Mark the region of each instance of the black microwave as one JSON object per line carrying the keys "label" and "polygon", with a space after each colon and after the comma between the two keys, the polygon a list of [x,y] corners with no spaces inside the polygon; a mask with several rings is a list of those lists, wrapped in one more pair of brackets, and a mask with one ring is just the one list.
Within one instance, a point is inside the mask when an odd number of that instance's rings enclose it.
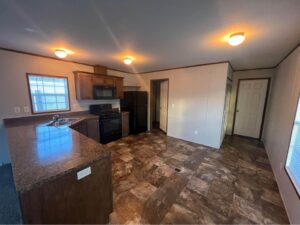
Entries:
{"label": "black microwave", "polygon": [[93,86],[93,98],[96,99],[115,99],[116,97],[116,88],[112,86]]}

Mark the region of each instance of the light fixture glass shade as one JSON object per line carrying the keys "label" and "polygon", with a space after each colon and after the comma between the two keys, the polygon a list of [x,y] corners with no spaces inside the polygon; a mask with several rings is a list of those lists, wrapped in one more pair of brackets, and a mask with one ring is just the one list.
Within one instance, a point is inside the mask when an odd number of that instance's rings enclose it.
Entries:
{"label": "light fixture glass shade", "polygon": [[233,46],[237,46],[241,44],[245,41],[245,36],[243,32],[239,32],[241,33],[237,33],[230,35],[230,37],[228,41],[229,44]]}
{"label": "light fixture glass shade", "polygon": [[133,58],[131,57],[125,57],[123,60],[123,62],[127,65],[128,65],[132,64],[133,60]]}
{"label": "light fixture glass shade", "polygon": [[59,58],[64,58],[68,55],[66,51],[61,49],[56,49],[54,53],[55,53],[55,55]]}

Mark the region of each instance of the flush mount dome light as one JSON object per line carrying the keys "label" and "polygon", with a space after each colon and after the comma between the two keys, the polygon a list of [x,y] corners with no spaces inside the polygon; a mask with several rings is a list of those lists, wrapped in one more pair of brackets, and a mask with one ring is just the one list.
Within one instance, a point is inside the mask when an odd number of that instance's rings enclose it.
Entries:
{"label": "flush mount dome light", "polygon": [[132,63],[134,60],[134,58],[129,56],[125,57],[123,60],[124,64],[128,65],[132,64]]}
{"label": "flush mount dome light", "polygon": [[231,37],[229,39],[228,42],[231,46],[237,46],[241,44],[245,41],[245,34],[242,32],[238,32],[240,33],[235,33],[229,36]]}
{"label": "flush mount dome light", "polygon": [[61,49],[56,49],[54,53],[55,53],[55,55],[59,58],[65,58],[68,54],[65,50]]}

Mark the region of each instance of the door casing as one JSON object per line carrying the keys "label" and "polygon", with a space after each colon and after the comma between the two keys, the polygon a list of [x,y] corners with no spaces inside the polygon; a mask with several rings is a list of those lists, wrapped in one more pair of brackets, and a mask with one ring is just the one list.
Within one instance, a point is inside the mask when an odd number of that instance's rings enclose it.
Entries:
{"label": "door casing", "polygon": [[[267,80],[268,82],[267,86],[267,90],[264,103],[264,106],[262,120],[261,124],[259,137],[258,140],[261,140],[262,134],[265,118],[266,111],[269,94],[271,79],[270,77],[267,77],[263,78],[252,78],[238,79],[238,83],[236,93],[236,98],[234,110],[234,116],[232,130],[232,135],[235,135],[234,132],[235,127],[236,115],[237,106],[239,94],[240,83],[241,81],[252,80]],[[240,135],[236,135],[237,136],[242,136]],[[249,137],[247,138],[251,138],[253,137]],[[258,138],[254,138],[252,139],[256,139]]]}
{"label": "door casing", "polygon": [[170,85],[169,82],[169,78],[165,78],[161,79],[151,79],[150,82],[150,130],[154,129],[152,128],[153,114],[153,107],[155,107],[155,99],[153,99],[154,83],[154,82],[159,81],[168,81],[168,85],[167,90],[168,88],[167,95],[167,121],[166,134],[168,131],[168,117],[169,95],[169,89]]}

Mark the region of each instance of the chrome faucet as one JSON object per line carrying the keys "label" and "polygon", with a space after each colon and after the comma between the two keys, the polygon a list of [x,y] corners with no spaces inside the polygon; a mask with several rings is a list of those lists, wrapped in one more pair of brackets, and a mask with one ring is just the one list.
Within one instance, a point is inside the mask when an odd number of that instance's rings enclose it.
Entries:
{"label": "chrome faucet", "polygon": [[52,118],[53,122],[58,122],[60,118],[60,115],[59,114],[55,114],[55,116],[54,114]]}

